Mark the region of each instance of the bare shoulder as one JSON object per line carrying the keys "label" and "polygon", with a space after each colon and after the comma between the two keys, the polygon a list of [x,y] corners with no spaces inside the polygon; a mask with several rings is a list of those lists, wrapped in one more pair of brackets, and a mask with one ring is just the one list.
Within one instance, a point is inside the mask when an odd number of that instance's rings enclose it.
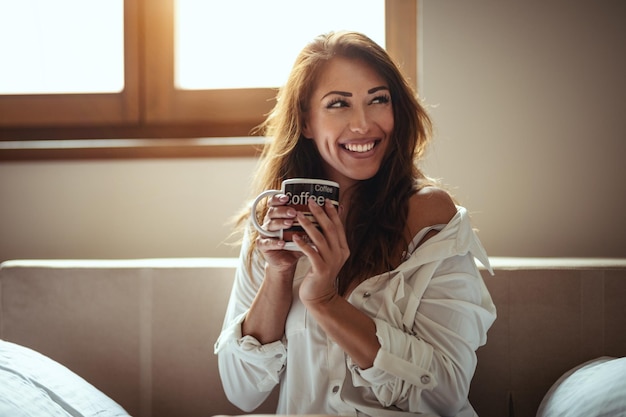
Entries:
{"label": "bare shoulder", "polygon": [[446,224],[453,218],[457,211],[456,205],[448,192],[440,188],[432,186],[421,188],[421,189],[410,198],[409,207],[408,225],[412,234],[416,233],[423,228],[439,224]]}

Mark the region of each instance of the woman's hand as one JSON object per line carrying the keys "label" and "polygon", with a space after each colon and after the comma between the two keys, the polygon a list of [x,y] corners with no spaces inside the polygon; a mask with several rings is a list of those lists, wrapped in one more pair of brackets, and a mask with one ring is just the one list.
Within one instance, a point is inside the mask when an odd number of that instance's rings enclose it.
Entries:
{"label": "woman's hand", "polygon": [[294,241],[311,262],[311,271],[304,279],[299,291],[300,298],[305,305],[328,302],[337,295],[336,280],[339,272],[350,254],[344,228],[336,208],[332,204],[327,198],[323,207],[319,206],[314,199],[310,199],[308,205],[311,213],[319,224],[321,231],[300,212],[296,213],[299,222],[306,232],[311,242],[308,243],[303,239],[295,235]]}
{"label": "woman's hand", "polygon": [[310,200],[308,205],[311,212],[320,225],[321,231],[302,215],[298,214],[298,220],[307,233],[312,243],[308,244],[301,238],[293,239],[309,259],[312,267],[300,285],[299,296],[311,314],[330,339],[334,340],[361,369],[367,369],[372,366],[380,346],[376,333],[376,326],[373,320],[346,300],[338,295],[336,285],[336,277],[350,255],[344,228],[337,211],[328,199],[322,208],[314,201]]}
{"label": "woman's hand", "polygon": [[[284,250],[285,242],[279,238],[267,237],[260,235],[256,240],[257,246],[262,253],[269,267],[279,271],[289,271],[293,269],[297,261],[302,255],[299,251]],[[276,194],[269,199],[269,208],[264,219],[263,228],[272,231],[277,231],[282,229],[286,229],[292,226],[296,217],[296,211],[293,207],[285,206],[290,198],[284,194]]]}
{"label": "woman's hand", "polygon": [[[258,340],[262,345],[279,340],[284,336],[286,320],[292,303],[293,295],[293,281],[297,260],[302,256],[301,252],[285,250],[285,242],[279,238],[260,235],[256,239],[257,248],[262,252],[265,260],[265,268],[263,280],[250,307],[241,327],[242,335],[249,335]],[[286,205],[289,199],[285,194],[276,194],[269,199],[269,207],[264,219],[263,226],[264,230],[277,231],[288,228],[293,224],[296,216],[295,209]]]}

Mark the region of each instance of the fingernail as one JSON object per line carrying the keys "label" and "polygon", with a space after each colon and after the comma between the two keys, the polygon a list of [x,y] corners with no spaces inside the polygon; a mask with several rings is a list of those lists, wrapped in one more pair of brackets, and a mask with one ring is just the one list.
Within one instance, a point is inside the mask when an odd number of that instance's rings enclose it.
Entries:
{"label": "fingernail", "polygon": [[294,209],[290,208],[289,210],[288,208],[287,215],[291,217],[295,217],[297,213],[298,212]]}

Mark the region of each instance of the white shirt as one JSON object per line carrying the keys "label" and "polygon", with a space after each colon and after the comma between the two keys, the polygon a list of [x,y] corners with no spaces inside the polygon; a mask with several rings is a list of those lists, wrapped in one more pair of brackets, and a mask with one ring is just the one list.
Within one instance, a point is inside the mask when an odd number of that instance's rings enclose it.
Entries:
{"label": "white shirt", "polygon": [[457,207],[457,213],[448,224],[424,229],[413,240],[412,248],[433,228],[441,231],[407,255],[404,262],[394,270],[363,281],[350,295],[348,301],[374,320],[380,347],[372,368],[362,370],[328,337],[308,313],[298,297],[299,287],[309,267],[308,258],[302,257],[297,265],[293,287],[293,303],[287,318],[285,333],[283,339],[263,346],[254,337],[241,335],[241,325],[263,279],[263,265],[256,256],[251,278],[246,271],[244,255],[247,248],[243,248],[221,335],[215,345],[221,379],[228,399],[245,412],[251,412],[265,400],[277,383],[281,385],[277,414],[323,414],[361,416],[375,416],[446,415],[463,417],[476,415],[467,398],[476,363],[475,349],[486,343],[486,334],[496,317],[495,307],[474,261],[474,256],[491,272],[487,256],[472,228],[465,208]]}

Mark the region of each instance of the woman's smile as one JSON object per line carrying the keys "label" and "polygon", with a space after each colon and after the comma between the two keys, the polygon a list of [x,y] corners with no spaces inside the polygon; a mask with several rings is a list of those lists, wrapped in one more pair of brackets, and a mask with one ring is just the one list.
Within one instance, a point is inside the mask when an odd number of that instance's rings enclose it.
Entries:
{"label": "woman's smile", "polygon": [[360,153],[358,154],[366,153],[372,150],[380,141],[369,141],[365,143],[351,143],[353,142],[348,143],[340,144],[343,148],[351,152]]}
{"label": "woman's smile", "polygon": [[374,152],[374,148],[380,144],[382,140],[368,140],[363,142],[352,142],[340,143],[339,146],[350,154],[350,156],[357,158],[366,158],[371,156]]}

